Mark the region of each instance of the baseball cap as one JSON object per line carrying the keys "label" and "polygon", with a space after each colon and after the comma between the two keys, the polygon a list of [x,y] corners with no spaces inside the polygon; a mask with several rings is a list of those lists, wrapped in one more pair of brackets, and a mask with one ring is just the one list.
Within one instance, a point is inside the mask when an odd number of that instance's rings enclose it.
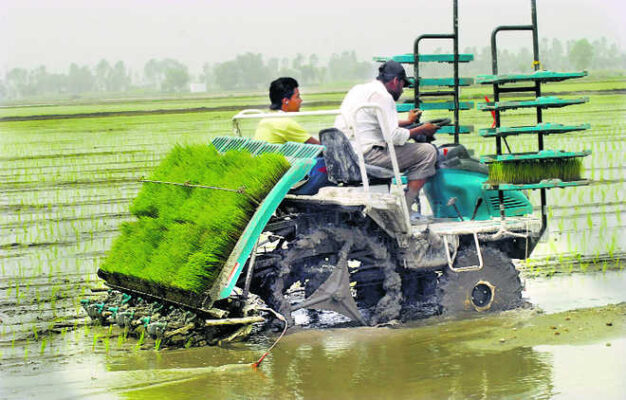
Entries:
{"label": "baseball cap", "polygon": [[405,68],[399,63],[393,60],[389,60],[382,64],[379,68],[379,72],[378,79],[382,78],[391,79],[395,77],[404,81],[404,87],[409,86],[409,82],[406,76]]}

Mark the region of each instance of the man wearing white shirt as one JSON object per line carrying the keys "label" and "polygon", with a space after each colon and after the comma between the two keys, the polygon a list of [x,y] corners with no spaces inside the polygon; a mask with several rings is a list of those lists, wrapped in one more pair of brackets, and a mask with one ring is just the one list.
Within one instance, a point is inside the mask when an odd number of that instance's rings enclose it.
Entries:
{"label": "man wearing white shirt", "polygon": [[[336,119],[335,127],[344,132],[348,133],[347,124],[342,115],[354,116],[354,112],[358,107],[368,103],[375,103],[382,108],[381,120],[378,119],[376,109],[368,108],[360,110],[355,117],[355,134],[359,136],[365,161],[369,164],[392,169],[391,158],[382,133],[382,123],[386,126],[391,137],[400,170],[406,174],[408,182],[405,197],[410,210],[426,180],[435,174],[435,166],[437,159],[437,149],[429,143],[423,143],[435,133],[438,127],[430,123],[425,123],[419,126],[408,129],[403,127],[413,124],[422,112],[418,110],[410,110],[406,120],[398,120],[395,101],[399,99],[408,82],[405,71],[401,64],[394,61],[388,61],[380,66],[377,78],[369,83],[357,85],[348,92],[341,105],[341,115]],[[353,139],[352,143],[356,152],[360,150]],[[407,142],[410,137],[416,142]]]}

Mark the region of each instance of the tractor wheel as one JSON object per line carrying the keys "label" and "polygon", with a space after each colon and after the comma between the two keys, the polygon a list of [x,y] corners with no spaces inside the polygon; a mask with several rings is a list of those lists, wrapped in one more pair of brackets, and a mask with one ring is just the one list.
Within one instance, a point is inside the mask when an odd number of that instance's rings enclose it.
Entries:
{"label": "tractor wheel", "polygon": [[291,312],[301,308],[320,310],[330,310],[342,314],[363,325],[371,325],[388,321],[399,317],[402,298],[401,276],[396,272],[396,261],[389,246],[392,242],[376,231],[363,226],[340,227],[326,226],[314,226],[298,234],[294,240],[285,243],[282,248],[275,250],[264,258],[272,260],[269,264],[256,269],[251,290],[262,298],[270,306],[282,313],[292,323]]}
{"label": "tractor wheel", "polygon": [[[483,260],[483,269],[473,271],[455,272],[448,268],[445,269],[439,283],[440,296],[443,313],[453,313],[463,311],[498,311],[516,308],[522,305],[522,287],[518,272],[509,257],[499,250],[489,246],[481,246],[481,252]],[[478,259],[475,246],[460,248],[454,263],[455,268],[471,265],[478,265]]]}

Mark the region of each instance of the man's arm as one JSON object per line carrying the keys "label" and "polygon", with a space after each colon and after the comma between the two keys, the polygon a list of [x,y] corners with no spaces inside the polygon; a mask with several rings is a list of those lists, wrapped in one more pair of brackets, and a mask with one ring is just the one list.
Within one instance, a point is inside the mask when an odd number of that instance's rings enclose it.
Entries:
{"label": "man's arm", "polygon": [[[412,139],[418,142],[426,142],[429,137],[430,139],[439,128],[440,127],[430,123],[424,123],[416,128],[409,129],[409,134]],[[418,109],[413,109],[408,112],[407,120],[401,120],[398,124],[402,127],[410,125],[418,121],[422,113],[422,111]]]}
{"label": "man's arm", "polygon": [[321,144],[320,141],[313,137],[309,137],[309,139],[305,141],[305,143],[310,144],[317,144],[317,145]]}
{"label": "man's arm", "polygon": [[439,129],[439,126],[426,122],[419,126],[409,130],[410,136],[413,139],[418,142],[425,142],[427,138],[433,137],[434,133]]}
{"label": "man's arm", "polygon": [[413,109],[408,112],[408,115],[406,120],[400,120],[398,123],[400,127],[404,127],[405,126],[410,125],[418,121],[422,113],[422,111],[418,109]]}
{"label": "man's arm", "polygon": [[[382,114],[380,117],[375,110],[367,110],[379,124],[382,131],[386,127],[391,136],[390,139],[394,145],[403,145],[409,138],[409,130],[400,126],[398,119],[398,115],[395,102],[389,93],[382,94],[378,92],[374,92],[369,99],[370,102],[380,105]],[[381,131],[380,139],[384,141],[383,136]]]}

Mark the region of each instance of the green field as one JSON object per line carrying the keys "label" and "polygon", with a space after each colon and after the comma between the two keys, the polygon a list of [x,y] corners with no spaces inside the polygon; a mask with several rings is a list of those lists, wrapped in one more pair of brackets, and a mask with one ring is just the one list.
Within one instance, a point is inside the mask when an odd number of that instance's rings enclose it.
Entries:
{"label": "green field", "polygon": [[[18,323],[3,328],[1,341],[28,336],[34,324],[44,330],[60,321],[81,321],[79,299],[93,287],[103,285],[94,274],[119,233],[121,223],[135,220],[128,210],[141,187],[138,179],[151,173],[176,144],[206,144],[213,136],[232,133],[231,119],[237,107],[266,106],[265,96],[259,96],[100,102],[96,104],[67,104],[1,108],[1,117],[109,112],[155,111],[151,114],[12,121],[0,121],[0,180],[3,188],[0,204],[0,300],[15,311]],[[575,151],[592,150],[592,156],[585,158],[583,176],[595,181],[592,185],[574,189],[548,191],[550,235],[537,249],[528,265],[531,272],[595,270],[623,266],[622,259],[626,251],[624,214],[626,130],[626,96],[614,90],[625,88],[622,81],[595,81],[589,79],[547,86],[550,90],[559,88],[569,96],[590,96],[590,103],[544,112],[544,122],[591,123],[591,130],[564,135],[549,135],[545,148]],[[475,125],[475,132],[461,137],[461,142],[480,155],[495,153],[495,140],[478,137],[477,130],[491,124],[491,113],[470,110],[461,114],[463,124]],[[339,105],[342,92],[308,94],[303,90],[304,110],[312,110],[311,104]],[[504,113],[503,123],[507,125],[530,124],[534,117],[534,111]],[[511,137],[509,142],[514,152],[532,151],[536,145],[534,137]],[[308,120],[303,123],[313,132],[332,124],[332,117],[316,121]],[[467,98],[490,95],[490,86],[465,88]],[[442,117],[448,113],[428,112],[423,119]],[[176,114],[160,114],[156,110],[181,109]],[[183,109],[198,107],[217,110],[187,112]],[[451,137],[440,134],[437,143],[450,142]],[[537,192],[531,192],[531,199],[537,208],[539,202]],[[244,127],[244,134],[253,134],[254,123]]]}

